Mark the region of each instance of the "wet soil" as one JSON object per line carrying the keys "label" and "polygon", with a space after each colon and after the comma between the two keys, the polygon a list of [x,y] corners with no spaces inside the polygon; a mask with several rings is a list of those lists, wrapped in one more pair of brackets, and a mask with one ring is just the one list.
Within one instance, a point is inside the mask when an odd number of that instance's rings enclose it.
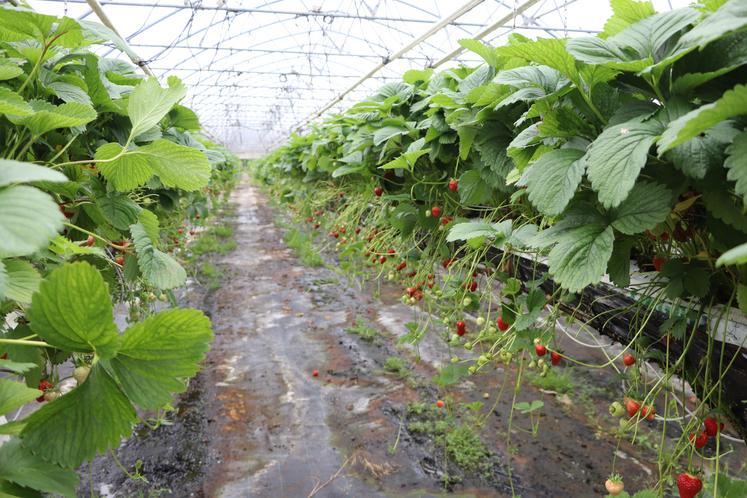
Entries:
{"label": "wet soil", "polygon": [[[612,372],[569,369],[576,388],[572,395],[560,395],[525,384],[516,401],[543,400],[538,435],[532,435],[528,416],[513,420],[512,449],[506,447],[506,430],[515,370],[497,369],[494,374],[474,376],[440,393],[429,380],[452,355],[437,333],[428,334],[417,349],[398,346],[397,339],[407,332],[403,324],[422,318],[423,312],[400,304],[398,287],[383,285],[378,293],[348,285],[346,276],[330,267],[312,268],[303,266],[283,242],[283,230],[274,223],[276,214],[257,188],[246,183],[235,191],[234,236],[239,249],[214,261],[225,273],[221,287],[208,293],[193,289],[186,304],[203,308],[212,317],[216,338],[203,371],[191,382],[188,392],[179,399],[172,423],[153,431],[142,429],[116,452],[123,466],[132,473],[138,460],[143,480],[130,480],[108,456],[97,459],[91,467],[93,491],[102,496],[242,497],[389,497],[466,496],[582,497],[603,495],[603,482],[610,473],[613,454],[617,454],[616,471],[624,475],[627,489],[640,489],[656,472],[653,448],[620,443],[609,435],[612,426],[605,408],[620,385]],[[459,467],[436,431],[416,431],[416,422],[460,424],[468,417],[457,402],[484,402],[479,436],[489,453],[478,468]],[[359,319],[378,331],[372,343],[345,331]],[[403,357],[409,371],[401,376],[384,370],[390,356]],[[593,353],[568,343],[565,350],[581,359],[600,361]],[[441,397],[454,400],[446,410],[434,410],[432,405]],[[415,413],[412,408],[418,402],[425,403],[424,413]],[[507,382],[507,392],[496,402],[502,382]],[[82,481],[89,483],[89,469],[81,469]],[[81,496],[89,496],[89,484],[82,485]]]}

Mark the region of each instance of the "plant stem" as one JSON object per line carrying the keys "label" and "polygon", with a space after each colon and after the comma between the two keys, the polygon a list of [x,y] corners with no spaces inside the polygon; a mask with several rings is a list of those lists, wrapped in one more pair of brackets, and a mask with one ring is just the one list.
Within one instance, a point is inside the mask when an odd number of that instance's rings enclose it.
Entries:
{"label": "plant stem", "polygon": [[46,347],[50,347],[50,348],[54,347],[45,342],[41,341],[36,341],[20,339],[0,339],[0,344],[4,344],[25,346]]}

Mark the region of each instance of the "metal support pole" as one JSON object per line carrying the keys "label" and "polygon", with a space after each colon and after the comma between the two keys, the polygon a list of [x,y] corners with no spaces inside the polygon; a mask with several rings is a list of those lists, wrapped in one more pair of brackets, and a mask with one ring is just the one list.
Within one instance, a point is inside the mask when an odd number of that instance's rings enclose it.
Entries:
{"label": "metal support pole", "polygon": [[[87,3],[96,14],[103,24],[111,30],[125,42],[123,43],[127,43],[117,30],[97,0],[86,0]],[[145,74],[151,77],[156,77],[148,67],[145,61],[138,57],[134,57],[130,56],[133,63],[142,69]]]}

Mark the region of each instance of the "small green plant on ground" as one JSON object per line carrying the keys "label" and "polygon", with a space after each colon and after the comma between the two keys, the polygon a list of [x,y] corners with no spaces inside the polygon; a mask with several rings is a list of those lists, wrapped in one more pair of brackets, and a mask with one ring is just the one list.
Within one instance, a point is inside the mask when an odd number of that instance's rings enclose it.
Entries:
{"label": "small green plant on ground", "polygon": [[208,289],[213,290],[219,288],[221,280],[224,275],[225,274],[216,267],[216,266],[209,262],[204,262],[200,269],[200,276],[204,279],[203,283],[206,285]]}
{"label": "small green plant on ground", "polygon": [[443,438],[448,456],[462,469],[467,471],[483,473],[487,471],[490,465],[489,461],[490,453],[482,441],[471,427],[464,425],[460,425],[452,430],[447,432]]}
{"label": "small green plant on ground", "polygon": [[529,377],[532,384],[536,387],[544,390],[551,391],[561,394],[572,393],[576,387],[570,374],[566,371],[549,370],[544,377],[536,374]]}
{"label": "small green plant on ground", "polygon": [[389,356],[385,361],[384,366],[384,370],[388,372],[392,373],[396,375],[400,378],[407,378],[410,374],[405,362],[402,358],[394,356]]}
{"label": "small green plant on ground", "polygon": [[295,228],[290,228],[284,237],[284,242],[292,249],[303,264],[310,267],[320,267],[325,263],[313,244],[313,237]]}
{"label": "small green plant on ground", "polygon": [[356,335],[366,342],[373,342],[379,334],[377,330],[366,325],[362,319],[358,319],[353,327],[349,327],[345,329],[346,332],[353,335]]}

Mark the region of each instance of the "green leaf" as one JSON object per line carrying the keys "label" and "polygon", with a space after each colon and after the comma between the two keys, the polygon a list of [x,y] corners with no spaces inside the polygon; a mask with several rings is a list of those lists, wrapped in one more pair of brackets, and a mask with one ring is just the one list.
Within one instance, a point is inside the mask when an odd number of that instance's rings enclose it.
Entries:
{"label": "green leaf", "polygon": [[13,361],[5,359],[0,359],[0,368],[11,371],[17,374],[21,375],[26,373],[33,369],[38,368],[38,365],[34,363],[20,362]]}
{"label": "green leaf", "polygon": [[192,131],[201,131],[201,126],[198,117],[195,112],[188,108],[181,105],[175,105],[169,113],[168,116],[172,126],[185,130]]}
{"label": "green leaf", "polygon": [[56,81],[47,85],[47,88],[56,96],[65,102],[76,102],[90,106],[94,105],[89,95],[81,88],[72,84],[60,81]]}
{"label": "green leaf", "polygon": [[735,138],[732,143],[726,150],[727,158],[723,165],[728,169],[727,179],[735,182],[735,192],[742,197],[746,205],[747,203],[747,132],[743,132]]}
{"label": "green leaf", "polygon": [[464,126],[458,128],[457,131],[459,138],[459,156],[461,160],[465,160],[468,156],[476,135],[479,131],[478,128],[472,127]]}
{"label": "green leaf", "polygon": [[59,235],[50,242],[49,250],[65,259],[80,255],[95,255],[103,258],[107,258],[107,255],[101,247],[90,247],[73,242],[61,235]]}
{"label": "green leaf", "polygon": [[710,104],[704,105],[671,122],[661,136],[658,142],[658,151],[659,155],[691,139],[720,122],[736,116],[747,114],[747,85],[737,85],[732,89],[725,92],[720,99]]}
{"label": "green leaf", "polygon": [[[7,277],[7,281],[4,293],[5,298],[24,304],[31,303],[32,294],[37,290],[42,279],[39,273],[32,264],[23,260],[8,259],[3,261]],[[0,300],[3,296],[3,292],[0,290]]]}
{"label": "green leaf", "polygon": [[146,231],[146,233],[155,247],[159,247],[160,227],[157,215],[146,209],[142,209],[138,216],[138,221]]}
{"label": "green leaf", "polygon": [[0,114],[19,116],[28,116],[34,113],[31,107],[21,96],[9,89],[4,87],[0,87]]}
{"label": "green leaf", "polygon": [[50,344],[63,350],[89,353],[94,351],[103,356],[110,354],[117,345],[119,338],[117,328],[114,323],[112,305],[108,287],[99,271],[88,263],[76,262],[58,267],[42,282],[37,293],[33,296],[31,308],[27,312],[33,331]]}
{"label": "green leaf", "polygon": [[200,311],[189,309],[163,311],[128,329],[125,333],[120,350],[115,358],[110,361],[110,365],[128,398],[135,404],[146,409],[157,409],[172,401],[172,393],[182,392],[187,388],[184,379],[191,377],[198,372],[213,336],[209,319]]}
{"label": "green leaf", "polygon": [[630,285],[630,256],[631,250],[635,243],[633,238],[617,238],[614,243],[612,254],[608,263],[607,272],[611,281],[620,288],[625,288]]}
{"label": "green leaf", "polygon": [[716,265],[718,267],[726,265],[741,265],[747,263],[747,243],[744,243],[729,250],[722,254],[717,260]]}
{"label": "green leaf", "polygon": [[55,182],[64,182],[69,181],[64,174],[46,167],[30,163],[4,159],[0,159],[0,187],[14,184],[40,181]]}
{"label": "green leaf", "polygon": [[47,102],[35,101],[31,104],[35,111],[33,114],[18,121],[27,127],[35,137],[37,137],[52,130],[62,128],[69,128],[82,126],[96,119],[97,115],[96,111],[89,105],[76,102],[70,102],[55,106]]}
{"label": "green leaf", "polygon": [[526,173],[526,183],[530,202],[542,213],[549,216],[555,216],[561,213],[575,194],[580,183],[585,169],[585,163],[581,159],[584,155],[584,151],[569,148],[550,151],[530,166]]}
{"label": "green leaf", "polygon": [[557,70],[563,75],[578,84],[580,80],[578,71],[576,67],[576,62],[566,48],[566,40],[562,39],[547,39],[539,39],[539,40],[500,47],[496,49],[497,54],[512,57],[519,57],[529,61],[548,66]]}
{"label": "green leaf", "polygon": [[63,469],[55,465],[50,465],[23,447],[19,439],[13,439],[0,446],[0,479],[10,481],[16,484],[55,495],[61,495],[68,498],[75,498],[80,479],[74,470]]}
{"label": "green leaf", "polygon": [[97,196],[94,201],[108,222],[118,230],[127,230],[131,224],[137,221],[139,212],[142,210],[137,204],[124,194],[114,192],[110,192],[105,196]]}
{"label": "green leaf", "polygon": [[613,16],[608,19],[604,26],[604,34],[608,36],[614,35],[625,29],[631,25],[656,13],[654,8],[650,1],[620,0],[611,0],[610,2],[613,12]]}
{"label": "green leaf", "polygon": [[4,81],[8,80],[13,79],[23,74],[23,69],[13,62],[5,59],[0,59],[0,81]]}
{"label": "green leaf", "polygon": [[181,286],[186,280],[186,272],[178,262],[169,255],[155,248],[153,242],[149,236],[146,229],[140,222],[130,227],[136,252],[138,257],[138,265],[143,276],[150,284],[160,289],[169,289]]}
{"label": "green leaf", "polygon": [[713,168],[718,168],[724,161],[724,148],[732,142],[738,131],[730,126],[728,122],[720,122],[705,132],[676,147],[668,153],[674,165],[684,173],[692,178],[701,179]]}
{"label": "green leaf", "polygon": [[337,168],[332,172],[331,177],[336,178],[347,175],[357,173],[362,173],[366,170],[365,166],[361,164],[362,165],[344,165]]}
{"label": "green leaf", "polygon": [[663,185],[644,181],[635,185],[626,199],[618,206],[613,215],[614,219],[612,226],[619,231],[628,235],[633,235],[653,228],[660,223],[665,221],[671,210],[672,193]]}
{"label": "green leaf", "polygon": [[468,241],[475,238],[482,237],[495,237],[499,235],[505,237],[510,234],[511,226],[511,221],[507,219],[507,222],[492,224],[481,222],[472,222],[458,223],[451,227],[447,236],[447,242],[463,240]]}
{"label": "green leaf", "polygon": [[499,60],[494,48],[476,39],[460,39],[458,42],[460,46],[475,53],[479,56],[484,59],[487,64],[495,68],[497,68],[499,64]]}
{"label": "green leaf", "polygon": [[409,133],[410,130],[404,127],[400,126],[386,126],[376,130],[373,136],[373,141],[374,145],[379,145],[394,137],[403,135]]}
{"label": "green leaf", "polygon": [[604,130],[591,145],[586,155],[587,169],[587,175],[594,190],[598,192],[599,201],[607,208],[618,206],[628,195],[636,182],[639,173],[646,163],[649,149],[653,144],[661,131],[661,125],[653,121],[641,122],[637,120],[632,120],[618,125],[611,126]]}
{"label": "green leaf", "polygon": [[560,221],[551,227],[537,234],[531,241],[532,246],[541,248],[553,245],[549,255],[549,272],[562,287],[572,292],[578,292],[588,285],[599,282],[605,271],[613,250],[614,234],[612,227],[608,226],[604,217],[590,206],[579,204],[569,209],[568,214]]}
{"label": "green leaf", "polygon": [[29,255],[46,246],[51,238],[63,228],[64,215],[60,212],[59,208],[49,195],[36,188],[22,185],[0,189],[0,257],[8,257]]}
{"label": "green leaf", "polygon": [[186,88],[177,77],[172,76],[167,79],[168,88],[162,88],[156,78],[149,78],[136,86],[129,99],[128,106],[128,112],[132,125],[130,140],[157,125],[162,118],[186,95]]}
{"label": "green leaf", "polygon": [[443,387],[455,384],[465,377],[469,374],[467,366],[458,364],[449,364],[439,370],[438,374],[432,377],[432,382],[435,384]]}
{"label": "green leaf", "polygon": [[124,40],[112,30],[100,23],[86,20],[80,20],[79,23],[87,39],[93,41],[97,41],[112,42],[117,49],[129,56],[131,60],[141,60],[138,56]]}
{"label": "green leaf", "polygon": [[490,187],[483,181],[479,172],[475,170],[468,170],[459,177],[459,193],[462,204],[475,205],[483,203],[490,199],[491,193]]}
{"label": "green leaf", "polygon": [[715,12],[699,23],[691,30],[683,35],[679,42],[679,46],[696,46],[702,48],[712,41],[722,38],[729,34],[747,29],[747,4],[742,0],[729,0]]}
{"label": "green leaf", "polygon": [[103,176],[112,183],[117,190],[122,191],[130,190],[144,184],[155,174],[165,186],[191,191],[197,190],[207,185],[210,177],[211,167],[206,155],[197,149],[176,144],[164,139],[159,139],[145,146],[124,150],[119,144],[111,143],[103,145],[96,151],[95,158],[98,163],[99,169]]}
{"label": "green leaf", "polygon": [[[32,401],[44,393],[36,389],[31,389],[21,383],[12,381],[5,378],[0,378],[0,415],[3,415],[24,405]],[[0,477],[2,477],[2,462],[0,459]]]}
{"label": "green leaf", "polygon": [[92,368],[88,377],[84,383],[70,392],[45,405],[26,419],[27,423],[21,434],[23,445],[41,458],[64,467],[75,468],[84,462],[92,460],[97,454],[118,446],[122,438],[130,435],[137,418],[136,414],[132,406],[109,373],[97,364]]}

